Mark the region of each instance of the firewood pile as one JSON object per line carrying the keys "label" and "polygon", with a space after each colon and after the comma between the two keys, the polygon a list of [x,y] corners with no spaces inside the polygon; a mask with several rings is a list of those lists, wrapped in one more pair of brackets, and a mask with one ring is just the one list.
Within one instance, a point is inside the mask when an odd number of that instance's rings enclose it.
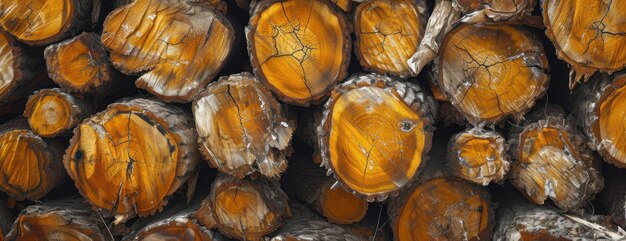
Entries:
{"label": "firewood pile", "polygon": [[626,1],[616,0],[119,0],[0,0],[0,240],[192,241],[227,240],[307,241],[320,240],[377,241],[478,240],[515,241],[548,240],[626,240],[626,101]]}

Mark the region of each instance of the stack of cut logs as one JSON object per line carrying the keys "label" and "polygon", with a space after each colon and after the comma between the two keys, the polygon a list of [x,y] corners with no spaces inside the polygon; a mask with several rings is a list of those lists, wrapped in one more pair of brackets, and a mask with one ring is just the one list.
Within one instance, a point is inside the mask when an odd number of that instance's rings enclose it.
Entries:
{"label": "stack of cut logs", "polygon": [[626,0],[205,0],[0,0],[0,240],[192,241],[227,240],[311,241],[316,240],[380,241],[475,240],[518,241],[545,240],[626,240],[626,129]]}

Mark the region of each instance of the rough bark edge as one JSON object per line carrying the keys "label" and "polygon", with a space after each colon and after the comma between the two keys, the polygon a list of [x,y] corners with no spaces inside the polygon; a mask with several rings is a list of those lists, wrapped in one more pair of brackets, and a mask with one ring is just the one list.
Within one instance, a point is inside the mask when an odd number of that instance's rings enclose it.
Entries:
{"label": "rough bark edge", "polygon": [[[509,21],[507,20],[516,21],[522,21],[526,18],[529,18],[536,5],[536,0],[524,0],[524,6],[518,6],[513,0],[512,3],[515,4],[516,12],[504,12],[496,10],[492,10],[489,4],[484,4],[478,9],[472,12],[471,9],[462,9],[464,15],[461,19],[462,22],[469,23],[483,22],[484,23],[496,22]],[[457,5],[461,5],[457,3]]]}
{"label": "rough bark edge", "polygon": [[146,219],[147,223],[133,228],[133,231],[122,239],[124,241],[140,241],[139,236],[144,232],[149,232],[154,229],[158,229],[164,226],[171,226],[185,223],[190,222],[197,226],[202,234],[201,240],[208,241],[220,241],[223,239],[215,232],[210,230],[206,227],[199,223],[195,216],[196,211],[192,208],[190,209],[183,210],[168,217],[163,217],[153,220],[147,220]]}
{"label": "rough bark edge", "polygon": [[324,4],[334,12],[338,20],[340,29],[342,29],[344,42],[342,53],[344,57],[339,70],[339,74],[335,80],[331,83],[328,86],[324,91],[301,100],[293,99],[281,93],[282,91],[272,85],[266,78],[261,69],[261,65],[255,54],[254,34],[258,25],[258,16],[264,11],[275,3],[279,3],[290,0],[262,0],[250,8],[251,14],[249,22],[245,29],[246,42],[251,64],[253,68],[253,72],[264,85],[281,101],[291,105],[301,106],[305,107],[311,104],[318,104],[322,102],[324,98],[329,94],[336,84],[345,79],[348,74],[348,67],[350,62],[352,47],[351,30],[351,26],[345,15],[343,14],[343,10],[340,10],[337,5],[326,0],[313,0],[313,1]]}
{"label": "rough bark edge", "polygon": [[[363,69],[369,72],[374,72],[378,74],[385,75],[393,75],[405,79],[411,77],[413,71],[410,66],[406,73],[392,73],[392,71],[376,67],[365,62],[365,58],[363,54],[359,51],[360,45],[360,41],[356,41],[360,38],[361,32],[359,23],[362,9],[367,3],[376,1],[378,0],[367,0],[369,1],[362,2],[358,4],[354,12],[353,21],[355,38],[354,42],[354,54],[359,62]],[[426,14],[427,10],[426,4],[424,0],[407,0],[407,2],[412,3],[415,10],[418,16],[419,39],[417,40],[419,49],[419,44],[424,36],[427,20]]]}
{"label": "rough bark edge", "polygon": [[[510,168],[511,163],[509,153],[510,146],[505,140],[500,133],[490,130],[474,127],[476,128],[469,129],[454,135],[448,143],[447,150],[448,154],[446,160],[450,171],[456,176],[475,184],[486,186],[491,182],[501,184],[504,180]],[[496,141],[498,145],[497,151],[501,156],[502,167],[494,175],[496,176],[485,177],[467,178],[461,175],[459,167],[462,165],[458,155],[455,155],[458,151],[459,146],[455,145],[458,138],[464,135],[470,135],[479,138],[489,138]],[[482,179],[482,182],[479,180]]]}
{"label": "rough bark edge", "polygon": [[49,137],[63,136],[71,134],[72,129],[77,125],[84,119],[90,116],[94,112],[95,106],[87,100],[83,98],[78,96],[74,96],[65,92],[58,88],[52,88],[50,89],[42,89],[36,92],[29,97],[23,115],[24,117],[28,118],[34,113],[32,113],[34,106],[39,98],[44,95],[53,95],[58,96],[64,99],[71,107],[71,112],[68,118],[68,122],[63,130],[58,131],[49,135],[44,135],[40,133],[35,133],[42,137],[51,138]]}
{"label": "rough bark edge", "polygon": [[[579,203],[572,206],[563,204],[557,201],[552,197],[547,196],[545,200],[550,199],[554,202],[557,207],[567,211],[573,210],[581,207],[589,201],[593,200],[596,194],[600,192],[604,186],[604,179],[601,173],[600,167],[595,155],[586,145],[584,136],[578,129],[571,117],[567,118],[563,110],[559,106],[553,105],[538,106],[526,116],[526,120],[522,124],[522,126],[512,126],[509,132],[509,138],[508,143],[510,146],[511,156],[516,161],[512,163],[509,178],[510,182],[524,194],[526,191],[519,188],[523,186],[515,185],[516,173],[513,169],[520,161],[520,140],[525,132],[548,127],[552,127],[564,131],[570,135],[570,142],[580,157],[582,162],[588,170],[589,178],[589,185],[590,189],[585,189]],[[537,204],[543,204],[543,202]]]}
{"label": "rough bark edge", "polygon": [[[124,98],[110,105],[104,110],[84,120],[80,125],[85,124],[98,125],[102,121],[100,116],[114,108],[119,108],[140,111],[145,115],[150,117],[162,126],[167,127],[167,131],[176,139],[179,150],[179,160],[177,160],[177,167],[175,179],[161,203],[154,210],[143,213],[138,213],[132,209],[127,213],[120,214],[115,210],[107,210],[101,207],[97,207],[89,200],[85,198],[92,206],[94,210],[101,212],[105,217],[114,216],[116,219],[114,223],[122,223],[137,215],[140,217],[149,216],[161,211],[168,202],[169,198],[177,190],[198,171],[196,167],[198,166],[200,160],[200,156],[197,145],[197,136],[193,122],[193,117],[188,113],[174,106],[169,105],[157,99],[129,98]],[[85,195],[78,185],[76,185],[76,179],[70,171],[70,165],[73,165],[71,154],[73,147],[78,144],[80,135],[80,128],[75,128],[70,143],[63,156],[63,165],[68,174],[74,182],[80,194],[84,197]],[[173,123],[166,120],[169,117],[173,118]]]}
{"label": "rough bark edge", "polygon": [[601,103],[617,89],[626,84],[626,73],[621,72],[614,75],[601,74],[595,75],[591,82],[580,86],[574,93],[572,108],[572,113],[577,117],[576,120],[578,124],[589,139],[588,146],[599,153],[605,161],[620,168],[626,168],[626,160],[619,160],[612,156],[605,148],[600,136],[599,110]]}
{"label": "rough bark edge", "polygon": [[[428,152],[430,152],[433,133],[435,129],[434,124],[436,117],[437,105],[433,98],[425,92],[418,86],[409,82],[402,82],[387,76],[382,76],[375,74],[355,74],[348,78],[348,80],[336,86],[324,106],[323,116],[320,124],[317,128],[318,142],[320,149],[322,160],[322,164],[327,170],[327,175],[333,174],[334,177],[342,187],[359,197],[365,199],[369,202],[386,200],[389,196],[393,197],[398,195],[402,187],[392,191],[369,194],[365,194],[357,192],[341,181],[330,161],[330,153],[328,140],[331,128],[332,111],[335,103],[342,94],[348,91],[363,87],[371,86],[380,88],[393,95],[406,104],[406,106],[420,116],[421,120],[423,121],[424,145],[422,152],[422,162],[416,169],[419,170],[428,159]],[[418,176],[419,171],[416,171],[412,179]]]}
{"label": "rough bark edge", "polygon": [[[216,168],[221,172],[234,176],[241,179],[248,175],[258,173],[269,178],[278,179],[283,172],[287,169],[287,157],[290,153],[291,141],[296,128],[296,122],[288,118],[286,109],[282,105],[266,87],[265,85],[259,82],[257,78],[249,72],[243,72],[243,73],[220,77],[217,81],[209,84],[206,89],[198,94],[192,103],[192,107],[197,106],[197,102],[201,99],[212,94],[208,90],[213,86],[227,85],[228,86],[232,85],[231,77],[249,78],[244,82],[253,83],[260,83],[253,88],[256,89],[264,95],[265,102],[270,104],[270,109],[278,110],[278,113],[270,111],[276,121],[271,124],[282,125],[283,122],[287,125],[289,138],[286,142],[271,144],[277,140],[266,140],[271,149],[267,151],[266,156],[271,153],[275,154],[277,159],[283,159],[285,162],[278,166],[275,173],[263,173],[259,167],[259,162],[264,162],[258,158],[250,166],[243,167],[230,171],[222,169],[222,165],[218,165],[207,150],[201,146],[204,142],[204,138],[198,135],[198,147],[201,154],[211,167]],[[273,128],[272,132],[275,134],[277,128]]]}

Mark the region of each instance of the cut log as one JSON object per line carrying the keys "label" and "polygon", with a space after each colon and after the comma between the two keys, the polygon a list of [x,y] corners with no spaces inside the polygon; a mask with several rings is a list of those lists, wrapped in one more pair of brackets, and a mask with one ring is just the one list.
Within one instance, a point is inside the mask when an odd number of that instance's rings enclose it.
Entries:
{"label": "cut log", "polygon": [[515,200],[511,199],[500,203],[500,207],[497,211],[497,224],[493,238],[494,241],[534,241],[538,240],[547,241],[601,240],[622,240],[626,238],[626,234],[622,231],[617,230],[607,217],[599,215],[592,215],[586,214],[580,215],[566,214],[548,207],[531,205],[521,200],[520,197]]}
{"label": "cut log", "polygon": [[48,203],[32,205],[23,210],[13,225],[11,232],[9,232],[6,239],[7,241],[28,240],[66,240],[71,241],[75,240],[88,241],[113,241],[114,239],[110,232],[106,228],[98,215],[90,209],[88,204],[81,198],[71,198],[53,201]]}
{"label": "cut log", "polygon": [[111,12],[105,20],[101,39],[103,44],[110,50],[113,66],[127,74],[142,74],[136,81],[137,87],[144,89],[163,100],[169,102],[190,102],[208,82],[212,80],[220,70],[228,57],[234,41],[234,31],[231,25],[222,14],[208,4],[201,1],[181,0],[158,0],[154,1],[135,1]]}
{"label": "cut log", "polygon": [[626,46],[626,27],[623,23],[623,19],[626,15],[626,2],[618,1],[599,1],[592,4],[583,0],[566,1],[550,0],[542,0],[543,21],[546,28],[546,34],[554,45],[557,52],[558,57],[566,62],[571,66],[570,79],[570,88],[573,89],[576,83],[582,79],[586,80],[597,71],[612,73],[626,67],[626,52],[621,50]]}
{"label": "cut log", "polygon": [[220,171],[234,176],[238,178],[242,178],[257,171],[266,177],[277,178],[287,167],[287,151],[295,126],[295,122],[288,119],[282,109],[281,105],[268,90],[249,73],[221,77],[217,82],[209,84],[206,91],[201,93],[193,103],[193,111],[199,136],[200,150],[209,163]]}
{"label": "cut log", "polygon": [[290,104],[301,105],[308,105],[312,102],[317,102],[331,91],[334,85],[345,78],[347,74],[347,68],[350,61],[351,44],[349,36],[348,22],[343,13],[339,11],[328,1],[306,0],[264,0],[258,3],[249,22],[247,38],[250,58],[256,75],[281,100]]}
{"label": "cut log", "polygon": [[556,106],[549,105],[544,107],[537,108],[527,115],[521,127],[513,126],[509,134],[512,156],[515,161],[512,165],[509,178],[510,182],[532,202],[536,204],[543,204],[549,197],[558,208],[569,211],[579,208],[594,197],[603,188],[603,178],[596,164],[595,156],[585,144],[586,137],[577,129],[571,119],[566,119],[563,110]]}
{"label": "cut log", "polygon": [[388,212],[395,240],[400,241],[445,240],[489,240],[492,234],[494,221],[494,212],[490,196],[484,189],[470,184],[460,179],[436,178],[417,185],[410,191],[404,192],[397,198],[390,201],[388,208]]}
{"label": "cut log", "polygon": [[30,130],[26,119],[17,119],[0,126],[0,181],[0,188],[12,198],[21,201],[26,199],[31,200],[38,200],[48,193],[51,189],[60,184],[66,175],[61,160],[66,143],[53,139],[43,139]]}
{"label": "cut log", "polygon": [[[33,90],[52,84],[45,79],[44,64],[41,60],[41,55],[36,48],[30,48],[18,42],[4,30],[0,29],[0,104],[6,104],[24,98],[31,94]],[[0,10],[0,18],[3,17]]]}
{"label": "cut log", "polygon": [[93,114],[95,108],[94,104],[87,99],[69,94],[56,87],[51,89],[43,89],[36,92],[30,96],[23,115],[28,119],[28,122],[33,132],[43,137],[54,137],[62,135],[69,134],[71,130],[83,120]]}
{"label": "cut log", "polygon": [[579,87],[574,94],[573,100],[574,100],[572,112],[576,115],[576,119],[589,139],[589,146],[600,154],[604,160],[620,168],[626,168],[626,134],[626,128],[623,124],[623,121],[626,116],[626,96],[621,92],[626,90],[626,74],[622,73],[611,76],[604,74],[596,75],[591,83]]}
{"label": "cut log", "polygon": [[505,142],[504,138],[497,131],[491,131],[480,128],[473,128],[457,134],[452,137],[448,144],[447,164],[452,174],[456,176],[472,182],[486,186],[491,182],[499,183],[503,180],[509,169],[510,162],[508,152],[509,147]]}
{"label": "cut log", "polygon": [[100,0],[31,0],[27,2],[16,0],[4,0],[0,6],[0,25],[20,41],[30,45],[39,46],[45,45],[56,42],[66,37],[72,36],[84,31],[91,29],[98,22],[100,11]]}
{"label": "cut log", "polygon": [[83,33],[75,37],[47,47],[44,52],[49,76],[54,82],[69,92],[89,95],[104,96],[115,90],[116,74],[110,63],[108,53],[100,41],[99,35],[92,33]]}
{"label": "cut log", "polygon": [[107,109],[83,121],[74,131],[74,135],[64,157],[64,165],[79,191],[97,210],[102,210],[105,216],[115,216],[118,224],[135,215],[146,216],[156,212],[167,203],[167,198],[193,175],[200,160],[197,144],[197,138],[191,115],[178,108],[159,101],[138,98],[130,100],[126,99],[108,106]]}
{"label": "cut log", "polygon": [[423,35],[426,22],[425,11],[426,13],[426,5],[424,0],[371,0],[359,4],[354,13],[354,21],[356,38],[354,51],[357,58],[363,68],[381,74],[388,74],[405,78],[410,76],[410,70],[407,61],[414,53]]}
{"label": "cut log", "polygon": [[314,163],[310,155],[301,155],[300,158],[291,159],[288,171],[282,177],[284,189],[291,198],[297,199],[307,204],[316,212],[327,219],[331,222],[341,224],[348,224],[360,221],[366,214],[368,207],[368,203],[364,200],[357,197],[350,192],[339,186],[332,187],[336,182],[334,178],[325,175],[326,171]]}
{"label": "cut log", "polygon": [[347,227],[334,224],[328,222],[312,212],[302,204],[291,202],[290,205],[293,211],[293,216],[285,222],[284,226],[276,232],[271,235],[270,241],[300,241],[317,240],[338,241],[342,240],[347,241],[365,241],[366,239],[357,235]]}
{"label": "cut log", "polygon": [[369,201],[384,200],[390,195],[396,195],[399,189],[411,182],[430,147],[436,110],[436,104],[433,99],[414,84],[397,81],[390,77],[371,74],[352,76],[344,83],[337,86],[325,106],[324,115],[318,133],[323,163],[325,166],[346,189]]}
{"label": "cut log", "polygon": [[220,173],[211,186],[211,192],[202,202],[201,206],[196,215],[202,224],[211,229],[216,228],[224,235],[230,238],[234,238],[240,240],[247,240],[256,241],[279,228],[283,223],[284,219],[290,217],[291,213],[287,201],[287,196],[282,191],[278,182],[261,178],[255,180],[245,179],[239,179]]}
{"label": "cut log", "polygon": [[464,14],[464,16],[461,21],[470,23],[483,22],[503,21],[510,20],[521,20],[530,16],[536,4],[536,0],[513,0],[509,1],[489,0],[454,0]]}
{"label": "cut log", "polygon": [[350,12],[352,11],[352,7],[353,1],[351,0],[329,0],[342,10],[346,12]]}
{"label": "cut log", "polygon": [[548,63],[542,45],[532,34],[517,26],[503,24],[495,25],[465,24],[457,27],[451,31],[443,41],[441,47],[441,53],[438,59],[437,78],[438,86],[442,88],[453,105],[458,108],[468,121],[474,124],[489,124],[497,122],[511,116],[519,120],[534,105],[535,101],[544,94],[549,82]]}
{"label": "cut log", "polygon": [[435,6],[428,20],[425,32],[415,52],[407,62],[412,76],[416,76],[421,72],[424,67],[436,58],[440,50],[439,46],[448,32],[452,30],[455,23],[458,22],[460,15],[460,11],[455,3],[451,0],[436,0]]}
{"label": "cut log", "polygon": [[220,241],[225,240],[218,234],[201,225],[195,216],[196,210],[191,209],[187,209],[170,216],[157,219],[150,217],[146,218],[152,220],[151,222],[135,227],[134,224],[132,228],[134,231],[122,239],[125,241],[140,241],[165,240],[204,241]]}

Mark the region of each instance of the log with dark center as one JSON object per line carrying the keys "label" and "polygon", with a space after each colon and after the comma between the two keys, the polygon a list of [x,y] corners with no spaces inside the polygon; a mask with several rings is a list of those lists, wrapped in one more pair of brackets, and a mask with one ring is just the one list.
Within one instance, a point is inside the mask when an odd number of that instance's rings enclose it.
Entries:
{"label": "log with dark center", "polygon": [[623,240],[626,236],[623,230],[621,231],[611,223],[608,217],[599,215],[565,213],[545,206],[537,206],[529,204],[520,197],[509,194],[507,200],[501,200],[496,217],[497,223],[493,238],[494,241],[509,241],[513,240],[518,241],[563,241],[586,240]]}
{"label": "log with dark center", "polygon": [[0,29],[0,103],[5,104],[26,97],[31,94],[33,90],[49,85],[51,83],[45,79],[45,67],[43,61],[41,61],[41,54],[37,49],[28,47],[18,42],[6,32]]}
{"label": "log with dark center", "polygon": [[69,134],[72,129],[84,119],[92,115],[95,108],[94,104],[85,98],[67,93],[57,88],[51,89],[44,89],[37,91],[30,96],[23,114],[28,120],[28,122],[33,132],[43,137],[55,137],[60,135]]}
{"label": "log with dark center", "polygon": [[405,78],[410,76],[410,70],[407,61],[414,53],[422,37],[426,23],[425,11],[427,6],[423,0],[370,0],[362,3],[358,5],[354,13],[354,22],[356,39],[355,42],[355,55],[365,69],[381,74],[389,74]]}
{"label": "log with dark center", "polygon": [[337,180],[325,175],[326,171],[314,163],[310,155],[302,155],[298,158],[290,160],[288,171],[283,175],[282,181],[285,191],[291,198],[299,200],[309,205],[313,210],[327,219],[331,222],[341,224],[348,224],[361,221],[365,215],[368,208],[368,203],[364,200],[357,197],[350,192],[339,186],[333,186]]}
{"label": "log with dark center", "polygon": [[116,68],[127,74],[142,74],[136,81],[137,87],[144,89],[163,100],[169,102],[190,102],[208,82],[212,80],[220,70],[227,58],[234,42],[234,31],[231,25],[219,11],[214,10],[210,4],[202,1],[180,0],[158,0],[154,1],[135,1],[115,10],[108,15],[104,24],[101,41],[111,52],[111,61]]}
{"label": "log with dark center", "polygon": [[395,240],[400,241],[455,240],[490,240],[493,229],[494,210],[489,194],[484,190],[460,179],[440,178],[435,178],[417,185],[409,191],[403,193],[397,198],[392,200],[388,207],[388,211]]}
{"label": "log with dark center", "polygon": [[465,24],[457,27],[449,33],[442,43],[440,55],[438,59],[438,71],[437,78],[438,86],[445,92],[451,103],[457,107],[467,120],[475,124],[494,123],[511,116],[519,120],[534,105],[535,100],[543,96],[549,82],[548,63],[541,44],[533,35],[520,27],[506,24],[494,25]]}
{"label": "log with dark center", "polygon": [[0,5],[0,26],[16,37],[20,41],[32,45],[40,46],[49,44],[90,29],[97,23],[100,12],[100,0],[29,0],[25,1],[15,0],[5,0]]}
{"label": "log with dark center", "polygon": [[626,52],[622,51],[626,46],[626,26],[623,19],[626,18],[626,2],[616,0],[596,1],[592,3],[582,0],[565,1],[551,0],[543,0],[541,6],[544,24],[546,28],[546,34],[554,45],[556,49],[558,57],[566,62],[571,66],[570,85],[571,90],[582,79],[586,80],[593,75],[596,71],[612,73],[626,67]]}
{"label": "log with dark center", "polygon": [[26,241],[30,240],[37,241],[52,240],[75,241],[113,241],[114,239],[112,235],[104,225],[98,214],[92,211],[87,203],[81,198],[66,198],[45,203],[32,205],[23,210],[13,225],[11,232],[7,236],[6,241]]}
{"label": "log with dark center", "polygon": [[64,158],[64,166],[81,194],[98,210],[102,210],[105,216],[115,216],[117,223],[122,222],[135,215],[144,216],[155,213],[167,203],[167,198],[193,175],[200,160],[197,144],[197,138],[191,115],[180,109],[157,100],[139,99],[125,100],[109,105],[107,109],[85,120],[75,129],[74,134]]}
{"label": "log with dark center", "polygon": [[219,232],[228,237],[240,240],[246,240],[257,241],[279,228],[287,218],[292,215],[287,202],[287,197],[282,191],[278,182],[261,178],[255,180],[245,179],[237,179],[224,174],[219,174],[212,185],[210,194],[203,200],[201,205],[196,214],[201,223],[205,226],[212,229],[216,228]]}
{"label": "log with dark center", "polygon": [[447,159],[447,164],[453,174],[456,176],[472,182],[486,186],[491,182],[501,182],[505,177],[509,169],[510,162],[508,152],[508,146],[505,142],[504,138],[496,131],[491,131],[479,128],[473,128],[457,134],[451,138],[448,144]]}
{"label": "log with dark center", "polygon": [[368,240],[360,236],[347,226],[343,226],[330,223],[314,213],[302,204],[291,202],[290,205],[294,216],[287,220],[282,228],[275,232],[271,236],[271,241],[297,241],[320,240],[330,240],[361,241]]}
{"label": "log with dark center", "polygon": [[574,96],[573,111],[577,121],[589,139],[590,147],[598,152],[604,160],[620,168],[626,168],[626,126],[624,126],[624,120],[626,116],[626,95],[622,92],[626,92],[626,74],[621,73],[611,76],[604,74],[599,74],[589,83],[581,86],[575,91]]}
{"label": "log with dark center", "polygon": [[386,199],[390,195],[396,195],[398,190],[412,181],[430,146],[436,109],[434,100],[416,85],[399,81],[389,77],[370,74],[352,76],[344,83],[337,86],[325,106],[324,115],[318,133],[323,163],[326,167],[345,188],[370,201]]}
{"label": "log with dark center", "polygon": [[307,105],[314,101],[318,101],[330,92],[334,85],[346,77],[350,57],[351,45],[347,18],[329,2],[325,0],[287,0],[283,1],[271,0],[263,0],[258,3],[249,22],[249,31],[247,35],[249,53],[256,76],[282,100],[290,104]]}
{"label": "log with dark center", "polygon": [[114,89],[117,77],[113,68],[110,63],[108,53],[100,41],[100,35],[93,33],[83,33],[75,37],[49,46],[45,50],[44,54],[49,76],[54,82],[66,90],[72,93],[87,94],[94,94],[98,96],[104,96],[115,90]]}
{"label": "log with dark center", "polygon": [[278,178],[287,166],[287,151],[295,126],[295,122],[289,120],[283,110],[281,105],[268,90],[249,73],[243,73],[220,78],[217,82],[209,84],[206,91],[202,92],[193,103],[193,112],[199,137],[200,149],[202,153],[212,166],[223,172],[239,178],[257,172],[267,177]]}
{"label": "log with dark center", "polygon": [[66,175],[61,160],[66,144],[60,140],[52,139],[44,139],[33,133],[29,128],[26,119],[17,119],[0,126],[0,188],[11,197],[19,201],[27,199],[32,200],[38,200],[51,191],[51,189],[60,184]]}
{"label": "log with dark center", "polygon": [[532,202],[536,204],[543,204],[545,200],[551,199],[556,206],[566,211],[570,211],[579,208],[594,197],[603,188],[603,180],[593,153],[586,145],[584,136],[577,128],[571,119],[565,119],[565,114],[559,107],[550,105],[546,107],[540,106],[527,115],[521,127],[513,126],[509,134],[512,156],[514,160],[510,173],[510,182]]}

